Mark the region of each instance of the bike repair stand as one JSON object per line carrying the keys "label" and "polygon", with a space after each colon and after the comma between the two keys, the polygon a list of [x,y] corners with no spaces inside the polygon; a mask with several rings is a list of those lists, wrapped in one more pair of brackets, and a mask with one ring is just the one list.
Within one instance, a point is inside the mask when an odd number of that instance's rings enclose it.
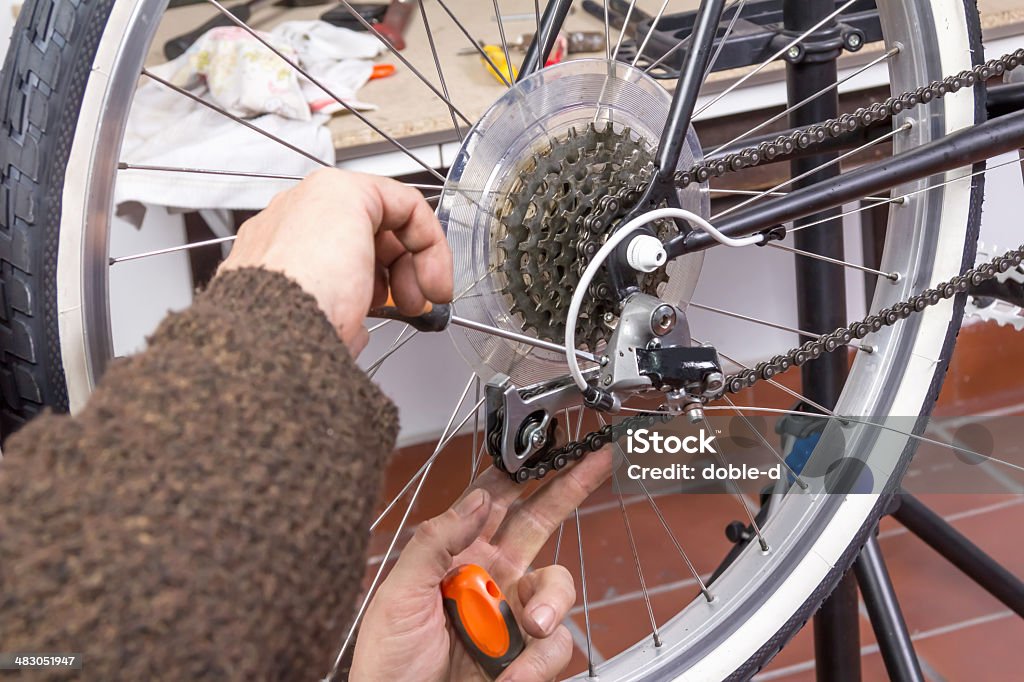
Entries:
{"label": "bike repair stand", "polygon": [[[814,618],[816,677],[819,682],[860,682],[861,676],[858,594],[862,595],[888,675],[897,682],[923,680],[922,672],[874,532],[871,532],[851,572],[844,576]],[[912,495],[904,493],[894,496],[890,515],[1020,616],[1024,618],[1024,584]],[[813,125],[838,116],[837,61],[848,41],[848,29],[835,20],[826,22],[786,54],[788,102],[801,102],[819,92],[826,92],[790,114],[790,127]],[[799,328],[815,333],[828,333],[847,324],[844,274],[840,268],[816,259],[797,258],[795,266],[797,283]],[[831,410],[836,404],[848,371],[846,354],[833,352],[801,367],[804,397]],[[801,230],[794,235],[796,248],[843,261],[843,240],[831,237],[843,233],[839,208],[798,220],[796,225],[827,222],[833,229]],[[784,33],[791,40],[819,23],[836,9],[835,0],[782,0]],[[834,151],[791,161],[792,177],[798,177],[837,158]],[[836,162],[794,182],[794,190],[836,177],[842,171]],[[830,300],[820,292],[837,292]],[[815,411],[808,403],[800,408]]]}

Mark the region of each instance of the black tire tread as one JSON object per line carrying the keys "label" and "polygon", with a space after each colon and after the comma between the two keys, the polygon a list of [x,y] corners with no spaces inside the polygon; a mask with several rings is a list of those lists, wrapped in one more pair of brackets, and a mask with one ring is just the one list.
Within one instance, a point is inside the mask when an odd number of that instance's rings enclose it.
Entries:
{"label": "black tire tread", "polygon": [[65,170],[87,80],[113,0],[28,0],[22,9],[13,32],[0,83],[0,120],[5,134],[0,139],[0,373],[0,436],[5,437],[47,407],[63,412],[69,407],[59,341],[56,302],[57,248]]}

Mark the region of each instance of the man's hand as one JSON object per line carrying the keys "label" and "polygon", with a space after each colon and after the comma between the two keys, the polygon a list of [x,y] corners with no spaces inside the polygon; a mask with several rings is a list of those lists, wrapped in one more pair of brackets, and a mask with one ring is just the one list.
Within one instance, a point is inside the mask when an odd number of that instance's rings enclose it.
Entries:
{"label": "man's hand", "polygon": [[449,303],[453,295],[452,260],[444,234],[432,210],[418,191],[391,179],[333,169],[318,169],[293,188],[276,195],[267,208],[243,224],[229,256],[220,266],[222,271],[246,267],[260,267],[285,274],[313,296],[353,355],[362,350],[368,338],[362,322],[371,306],[383,305],[390,290],[395,303],[404,313],[414,315],[422,312],[427,302]]}
{"label": "man's hand", "polygon": [[479,564],[490,573],[505,594],[528,641],[524,651],[499,678],[503,682],[539,682],[554,679],[569,662],[573,644],[569,630],[561,623],[577,598],[570,573],[558,564],[527,572],[538,553],[563,520],[609,476],[613,461],[608,447],[564,471],[527,498],[517,502],[524,488],[491,467],[457,504],[443,514],[420,525],[366,611],[356,644],[350,679],[362,681],[413,679],[424,682],[486,680],[460,643],[452,645],[454,633],[446,621],[439,584],[451,567],[467,563]]}

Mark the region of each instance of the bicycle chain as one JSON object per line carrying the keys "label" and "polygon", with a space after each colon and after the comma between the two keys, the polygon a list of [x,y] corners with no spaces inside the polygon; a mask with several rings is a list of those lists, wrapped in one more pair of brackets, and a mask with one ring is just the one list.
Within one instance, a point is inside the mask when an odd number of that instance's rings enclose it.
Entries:
{"label": "bicycle chain", "polygon": [[[839,136],[887,119],[895,115],[1017,68],[1024,62],[1024,47],[1016,51],[944,79],[829,120],[719,158],[706,160],[685,171],[677,171],[673,177],[676,188],[684,189],[694,182],[702,183],[711,178],[759,165],[763,161],[772,161]],[[817,338],[738,373],[725,376],[726,392],[734,394],[819,357],[824,353],[835,351],[910,316],[962,293],[1024,262],[1024,245],[908,299]],[[616,424],[608,424],[580,439],[542,453],[512,475],[517,482],[543,478],[549,471],[558,470],[621,438],[628,430],[652,425],[657,420],[668,421],[676,417],[674,413],[647,413],[626,418]],[[584,229],[589,227],[588,221],[602,220],[606,213],[618,212],[625,202],[637,203],[647,187],[639,185],[599,199],[596,212],[584,220]],[[504,468],[500,456],[495,456],[495,466]]]}

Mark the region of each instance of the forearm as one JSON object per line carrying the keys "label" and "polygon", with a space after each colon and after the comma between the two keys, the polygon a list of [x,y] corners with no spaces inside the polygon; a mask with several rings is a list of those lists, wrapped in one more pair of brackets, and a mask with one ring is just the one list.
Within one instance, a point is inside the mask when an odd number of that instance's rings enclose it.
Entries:
{"label": "forearm", "polygon": [[398,427],[394,408],[362,374],[313,300],[281,275],[243,269],[223,275],[185,311],[166,319],[143,354],[115,363],[78,417],[42,416],[9,441],[0,470],[0,640],[5,650],[82,651],[90,678],[199,677],[311,679],[326,672],[348,621],[363,570],[369,519],[387,455]]}

